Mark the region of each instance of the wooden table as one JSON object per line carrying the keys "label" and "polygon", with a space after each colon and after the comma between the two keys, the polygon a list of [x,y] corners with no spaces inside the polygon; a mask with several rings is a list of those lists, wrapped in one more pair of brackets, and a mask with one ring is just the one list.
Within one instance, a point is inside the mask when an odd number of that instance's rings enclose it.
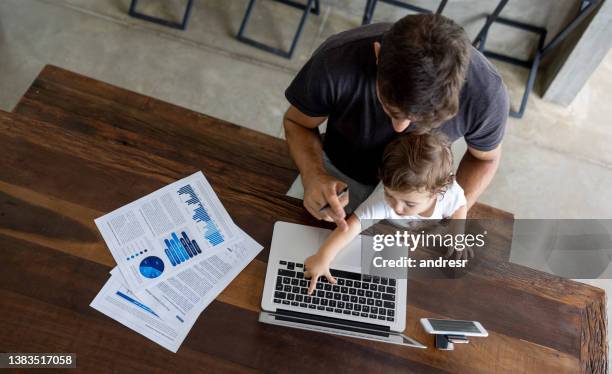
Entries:
{"label": "wooden table", "polygon": [[[409,282],[407,334],[431,347],[434,339],[420,328],[417,320],[423,316],[480,320],[491,335],[457,347],[451,352],[410,349],[391,345],[261,324],[257,320],[273,223],[280,220],[320,226],[303,210],[301,202],[283,195],[297,173],[284,141],[54,67],[46,66],[11,114],[0,112],[0,237],[3,243],[0,270],[0,351],[5,352],[76,352],[78,369],[83,372],[208,371],[314,372],[323,370],[360,372],[563,373],[602,373],[607,371],[605,296],[602,290],[507,262],[507,253],[488,259],[484,270],[453,280],[418,280]],[[204,312],[177,353],[173,354],[88,306],[109,276],[114,263],[92,220],[163,186],[202,169],[236,223],[266,248]],[[509,214],[481,204],[472,210],[471,216],[512,219]],[[512,230],[500,230],[499,236],[509,238]]]}

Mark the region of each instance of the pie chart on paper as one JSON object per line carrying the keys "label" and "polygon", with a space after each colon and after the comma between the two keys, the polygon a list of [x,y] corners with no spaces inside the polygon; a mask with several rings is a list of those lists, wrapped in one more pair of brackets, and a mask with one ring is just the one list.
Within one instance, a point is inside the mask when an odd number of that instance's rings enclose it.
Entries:
{"label": "pie chart on paper", "polygon": [[164,264],[162,260],[158,257],[154,256],[149,256],[142,260],[139,266],[140,273],[146,278],[150,278],[151,279],[156,278],[162,274],[164,270]]}

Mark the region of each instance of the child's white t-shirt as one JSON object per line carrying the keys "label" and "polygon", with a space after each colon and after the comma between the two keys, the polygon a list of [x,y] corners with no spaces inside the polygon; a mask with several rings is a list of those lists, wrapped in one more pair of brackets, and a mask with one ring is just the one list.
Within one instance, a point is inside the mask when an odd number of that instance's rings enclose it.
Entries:
{"label": "child's white t-shirt", "polygon": [[430,217],[423,217],[419,215],[407,216],[400,216],[384,201],[384,187],[382,183],[379,184],[368,198],[356,209],[354,213],[360,221],[369,220],[398,219],[403,220],[441,219],[451,217],[454,212],[462,206],[467,205],[463,189],[455,180],[447,191],[440,195],[437,200],[433,213]]}

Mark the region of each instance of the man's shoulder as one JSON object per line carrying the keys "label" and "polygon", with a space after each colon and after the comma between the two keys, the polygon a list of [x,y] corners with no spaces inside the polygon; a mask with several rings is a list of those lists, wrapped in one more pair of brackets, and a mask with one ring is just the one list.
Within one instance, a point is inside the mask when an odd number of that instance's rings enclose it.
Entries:
{"label": "man's shoulder", "polygon": [[373,43],[381,38],[383,34],[390,26],[389,24],[373,24],[345,31],[330,37],[317,48],[307,64],[311,79],[325,80],[330,88],[330,92],[335,103],[340,103],[345,98],[358,96],[364,94],[363,87],[367,86],[376,76],[376,61]]}
{"label": "man's shoulder", "polygon": [[[470,59],[465,85],[465,94],[467,94],[473,103],[483,105],[493,100],[499,99],[499,93],[505,93],[505,86],[502,77],[489,60],[479,51],[476,48],[472,47]],[[479,100],[472,100],[477,97]]]}
{"label": "man's shoulder", "polygon": [[352,49],[359,46],[362,43],[381,39],[383,34],[393,25],[389,23],[377,23],[375,24],[365,25],[338,33],[331,36],[327,39],[314,51],[313,55],[322,54],[329,54],[340,53],[346,49]]}
{"label": "man's shoulder", "polygon": [[352,70],[361,71],[371,63],[375,64],[374,50],[373,43],[381,40],[383,34],[392,25],[388,23],[378,23],[369,25],[362,26],[333,35],[323,42],[313,53],[312,58],[317,59],[324,63],[332,73],[336,73],[347,72]]}
{"label": "man's shoulder", "polygon": [[488,59],[480,52],[475,48],[472,47],[470,62],[465,82],[460,97],[460,111],[454,121],[459,123],[463,123],[465,127],[464,132],[476,131],[480,123],[489,122],[504,123],[507,116],[508,108],[508,96],[506,87],[500,74]]}

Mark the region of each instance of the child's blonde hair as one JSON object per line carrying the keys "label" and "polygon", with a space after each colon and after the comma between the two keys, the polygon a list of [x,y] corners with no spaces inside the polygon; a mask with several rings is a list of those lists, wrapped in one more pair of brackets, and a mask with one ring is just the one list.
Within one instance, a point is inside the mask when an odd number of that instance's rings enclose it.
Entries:
{"label": "child's blonde hair", "polygon": [[401,135],[395,139],[386,147],[379,173],[380,178],[384,186],[394,191],[427,191],[434,194],[445,192],[454,181],[453,168],[453,159],[449,141],[443,133],[436,131],[422,134],[410,133]]}

